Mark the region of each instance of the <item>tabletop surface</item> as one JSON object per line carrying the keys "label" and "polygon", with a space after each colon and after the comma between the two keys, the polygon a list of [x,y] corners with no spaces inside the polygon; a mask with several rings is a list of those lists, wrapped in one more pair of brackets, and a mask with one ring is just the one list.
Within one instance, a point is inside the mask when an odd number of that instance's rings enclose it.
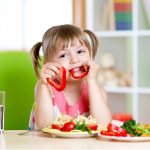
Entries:
{"label": "tabletop surface", "polygon": [[[57,150],[55,149],[64,150],[76,150],[80,149],[95,150],[95,149],[106,150],[119,149],[119,150],[123,149],[130,150],[128,149],[137,150],[150,150],[150,141],[144,142],[123,142],[111,140],[106,140],[99,137],[99,136],[87,138],[63,138],[53,137],[49,134],[47,133],[43,133],[40,131],[32,131],[28,132],[21,130],[8,130],[1,134],[0,135],[0,150],[11,149],[48,149]],[[24,133],[26,134],[21,134]]]}

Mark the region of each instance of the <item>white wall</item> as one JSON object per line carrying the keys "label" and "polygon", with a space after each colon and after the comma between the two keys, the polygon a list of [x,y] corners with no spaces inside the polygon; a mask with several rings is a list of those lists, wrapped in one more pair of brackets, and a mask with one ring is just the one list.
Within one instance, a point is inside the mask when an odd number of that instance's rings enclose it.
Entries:
{"label": "white wall", "polygon": [[41,41],[43,35],[46,30],[54,25],[70,23],[72,23],[72,0],[0,0],[0,50],[20,50],[25,49],[29,50],[36,42]]}

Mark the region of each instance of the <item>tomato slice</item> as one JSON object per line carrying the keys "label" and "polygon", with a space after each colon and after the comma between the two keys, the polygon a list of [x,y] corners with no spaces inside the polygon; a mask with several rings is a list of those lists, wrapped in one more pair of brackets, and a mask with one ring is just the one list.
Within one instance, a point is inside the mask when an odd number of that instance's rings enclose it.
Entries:
{"label": "tomato slice", "polygon": [[120,127],[119,126],[117,131],[122,133],[126,133],[128,132],[124,129]]}
{"label": "tomato slice", "polygon": [[75,123],[73,122],[68,122],[66,123],[65,123],[62,129],[62,131],[68,132],[74,129],[75,127]]}
{"label": "tomato slice", "polygon": [[87,124],[87,127],[92,130],[96,131],[98,127],[98,125],[96,124]]}
{"label": "tomato slice", "polygon": [[120,136],[124,137],[128,136],[127,131],[126,130],[111,123],[109,123],[107,127],[107,131],[104,132],[104,131],[105,130],[101,131],[101,134],[109,136]]}
{"label": "tomato slice", "polygon": [[124,129],[120,127],[118,127],[118,132],[117,130],[116,136],[121,136],[126,137],[127,135],[127,131]]}
{"label": "tomato slice", "polygon": [[112,136],[116,136],[116,132],[112,131],[109,131],[101,130],[101,135]]}
{"label": "tomato slice", "polygon": [[53,129],[62,130],[62,127],[60,125],[56,124],[52,124],[51,127]]}
{"label": "tomato slice", "polygon": [[118,131],[118,129],[119,127],[111,123],[110,122],[107,126],[108,131]]}
{"label": "tomato slice", "polygon": [[127,137],[127,133],[121,132],[116,132],[116,136],[125,137]]}

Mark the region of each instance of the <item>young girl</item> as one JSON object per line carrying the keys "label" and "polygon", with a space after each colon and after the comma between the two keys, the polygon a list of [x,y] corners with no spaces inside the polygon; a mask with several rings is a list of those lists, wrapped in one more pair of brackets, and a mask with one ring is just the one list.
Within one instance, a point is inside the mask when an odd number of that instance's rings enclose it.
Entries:
{"label": "young girl", "polygon": [[[108,105],[106,92],[104,90],[97,82],[97,76],[99,69],[99,67],[93,60],[96,54],[98,45],[98,41],[95,35],[91,31],[87,30],[82,30],[76,26],[70,25],[62,25],[58,26],[55,26],[47,30],[44,35],[42,41],[34,45],[31,51],[35,72],[39,79],[36,85],[35,90],[35,101],[34,110],[31,115],[29,125],[31,129],[40,129],[44,126],[48,125],[63,114],[75,117],[78,115],[82,115],[86,116],[90,115],[97,120],[98,123],[103,124],[108,124],[111,120],[111,114]],[[39,62],[40,58],[39,54],[40,48],[42,48],[43,54],[43,65],[41,69]]]}

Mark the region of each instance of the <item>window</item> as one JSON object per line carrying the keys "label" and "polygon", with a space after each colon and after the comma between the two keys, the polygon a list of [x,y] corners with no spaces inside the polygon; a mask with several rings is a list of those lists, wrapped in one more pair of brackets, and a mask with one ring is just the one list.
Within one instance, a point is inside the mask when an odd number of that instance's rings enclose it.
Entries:
{"label": "window", "polygon": [[72,1],[70,0],[37,0],[5,0],[1,0],[0,11],[0,21],[1,19],[0,28],[0,50],[17,50],[24,49],[28,50],[37,42],[41,41],[44,33],[47,29],[54,25],[70,23],[72,23]]}

